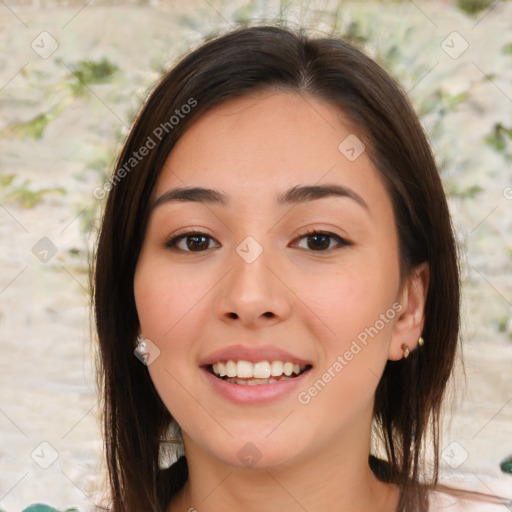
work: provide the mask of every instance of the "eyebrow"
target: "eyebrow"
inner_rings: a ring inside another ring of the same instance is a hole
[[[349,198],[353,200],[369,212],[369,207],[362,197],[350,188],[336,184],[328,184],[324,185],[314,185],[296,186],[289,189],[277,197],[277,204],[280,205],[304,203],[315,200],[330,197],[338,197]],[[177,202],[194,202],[225,205],[229,202],[226,194],[218,190],[200,187],[181,187],[167,190],[153,203],[152,210],[163,204]]]

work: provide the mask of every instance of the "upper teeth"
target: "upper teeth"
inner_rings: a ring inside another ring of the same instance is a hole
[[[256,378],[265,379],[273,376],[275,377],[283,375],[289,376],[293,373],[298,375],[305,368],[291,362],[273,361],[261,361],[254,364],[248,361],[243,360],[237,361],[229,360],[225,362],[218,362],[213,365],[213,372],[220,377]]]

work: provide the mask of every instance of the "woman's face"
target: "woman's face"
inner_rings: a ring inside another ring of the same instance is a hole
[[[164,404],[182,428],[186,448],[239,467],[267,467],[304,460],[316,453],[341,450],[368,443],[375,390],[387,360],[401,358],[401,340],[396,331],[403,307],[399,293],[398,241],[391,201],[368,156],[340,111],[331,104],[308,96],[282,92],[267,92],[222,103],[198,119],[183,135],[171,153],[157,183],[152,210],[135,275],[134,290],[142,334],[161,351],[147,367]],[[176,194],[172,191],[198,187],[215,191]],[[197,234],[175,238],[190,232]]]

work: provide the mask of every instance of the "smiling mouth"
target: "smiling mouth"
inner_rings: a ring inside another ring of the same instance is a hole
[[[269,384],[286,380],[290,380],[298,376],[311,369],[312,365],[301,365],[290,362],[276,361],[261,361],[254,363],[243,360],[236,361],[232,360],[220,361],[206,367],[211,374],[220,379],[232,384],[255,386]]]

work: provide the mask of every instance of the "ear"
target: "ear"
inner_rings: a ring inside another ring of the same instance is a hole
[[[398,302],[402,307],[393,329],[388,358],[391,360],[399,360],[403,358],[404,351],[401,345],[406,344],[411,352],[417,347],[418,340],[422,333],[424,324],[424,312],[429,282],[429,264],[425,262],[414,268],[404,282],[398,298]]]

